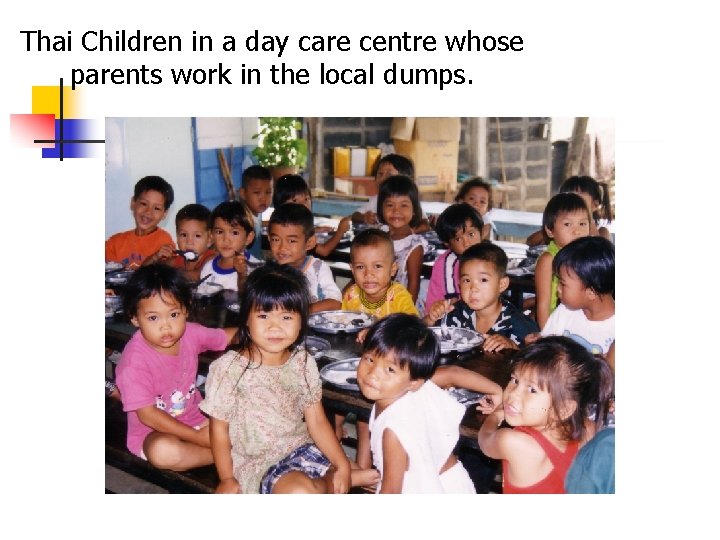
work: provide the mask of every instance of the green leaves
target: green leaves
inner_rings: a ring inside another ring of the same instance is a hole
[[[251,138],[259,140],[259,146],[253,150],[252,154],[256,157],[260,165],[268,167],[283,166],[296,166],[303,169],[307,162],[307,142],[303,139],[298,137],[298,131],[302,129],[302,125],[296,118],[288,117],[260,117],[260,131]]]

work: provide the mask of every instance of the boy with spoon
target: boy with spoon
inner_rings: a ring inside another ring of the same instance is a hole
[[[193,203],[185,206],[179,210],[176,216],[176,233],[178,249],[174,251],[175,255],[170,261],[171,266],[180,269],[190,282],[198,281],[203,266],[217,255],[216,251],[210,248],[212,241],[210,230],[210,219],[211,213],[209,209],[203,205]]]

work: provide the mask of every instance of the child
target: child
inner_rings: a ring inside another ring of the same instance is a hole
[[[460,293],[462,301],[453,304],[452,300],[440,300],[433,305],[425,319],[426,324],[432,325],[447,313],[447,320],[450,326],[469,328],[477,331],[484,336],[483,350],[489,352],[499,351],[506,348],[518,349],[527,335],[539,331],[536,323],[527,317],[502,295],[509,285],[509,279],[506,274],[508,259],[503,249],[489,242],[484,242],[468,248],[460,258]]]
[[[308,326],[309,297],[303,274],[289,265],[280,266],[271,261],[251,274],[240,303],[240,319],[248,323],[239,330],[239,350],[228,352],[211,364],[206,386],[206,397],[200,408],[210,416],[212,449],[220,481],[216,491],[222,493],[345,493],[351,485],[350,464],[333,432],[323,409],[321,383],[315,360],[302,346]]]
[[[147,460],[156,467],[180,471],[212,463],[209,432],[206,419],[199,410],[200,395],[195,386],[199,353],[209,350],[223,351],[235,336],[237,328],[211,329],[187,321],[192,296],[189,285],[178,270],[164,264],[154,264],[141,267],[132,275],[124,289],[123,306],[133,325],[139,329],[124,348],[117,370],[117,384],[120,390],[124,409],[128,414],[127,448],[133,453]]]
[[[560,193],[551,198],[543,213],[543,225],[546,234],[551,240],[546,251],[541,254],[537,261],[535,273],[536,303],[536,319],[539,327],[543,328],[549,316],[557,305],[557,277],[552,274],[552,260],[562,248],[576,238],[589,236],[591,216],[588,209],[582,198],[574,193]]]
[[[342,296],[328,265],[321,260],[306,254],[315,246],[316,241],[313,228],[313,215],[304,205],[293,203],[284,203],[274,210],[269,221],[268,230],[269,242],[273,257],[278,263],[289,265],[301,271],[307,279],[310,298],[310,313],[328,310],[335,310],[340,309]]]
[[[351,267],[354,283],[347,288],[342,299],[342,310],[361,311],[377,317],[383,317],[393,313],[403,313],[418,315],[418,311],[407,289],[392,279],[397,270],[397,265],[392,240],[387,233],[378,229],[367,229],[355,235],[350,248]]]
[[[194,281],[199,280],[201,268],[217,254],[214,250],[209,249],[212,242],[211,234],[209,229],[211,212],[208,208],[200,204],[188,204],[179,210],[176,216],[176,234],[179,250],[194,253],[196,257],[192,262],[180,253],[170,260],[172,266],[180,269],[189,280]]]
[[[481,217],[483,225],[482,230],[482,240],[494,240],[494,234],[493,225],[489,213],[493,206],[492,191],[492,187],[480,177],[474,177],[463,182],[454,202],[463,203],[467,203],[475,209]]]
[[[366,337],[357,371],[358,384],[363,395],[374,403],[370,416],[371,443],[374,464],[382,476],[377,493],[475,493],[475,488],[466,470],[453,453],[459,438],[459,425],[467,409],[438,386],[462,386],[494,396],[485,405],[487,412],[493,411],[492,403],[500,403],[501,389],[497,384],[476,373],[454,366],[439,368],[439,347],[434,334],[416,317],[403,314],[393,314],[373,324]]]
[[[165,217],[174,199],[174,194],[172,186],[160,176],[147,176],[142,178],[135,184],[134,191],[130,206],[135,223],[135,229],[113,235],[105,242],[105,260],[122,263],[125,267],[133,269],[138,267],[142,264],[150,264],[173,257],[175,246],[171,236],[158,225]]]
[[[397,266],[396,281],[407,288],[412,297],[413,302],[417,302],[420,288],[420,282],[424,252],[428,244],[424,237],[414,233],[414,228],[420,223],[422,212],[420,206],[418,189],[414,182],[408,177],[402,176],[392,176],[385,181],[380,188],[378,199],[378,213],[380,222],[389,227],[389,234],[393,241]]]
[[[269,170],[265,167],[257,165],[253,165],[244,170],[242,176],[242,184],[239,190],[240,195],[254,216],[253,222],[253,229],[255,241],[251,243],[248,249],[251,255],[256,259],[261,261],[264,259],[262,251],[262,214],[269,206],[272,200],[273,186],[272,175]]]
[[[217,206],[213,211],[210,219],[212,226],[211,234],[218,255],[204,265],[200,273],[201,280],[209,275],[208,282],[221,284],[224,289],[239,291],[243,287],[248,274],[261,262],[250,254],[247,248],[253,242],[255,235],[253,228],[253,215],[245,204],[240,201],[225,201]]]
[[[582,346],[567,338],[556,336],[541,339],[521,351],[514,359],[510,381],[504,391],[502,406],[488,416],[477,435],[481,451],[490,458],[503,460],[503,493],[564,493],[565,476],[581,444],[601,428],[607,417],[609,401],[612,391],[612,379],[607,364],[589,354]],[[589,410],[595,410],[594,423],[588,419]],[[512,428],[499,427],[504,419]]]
[[[426,315],[431,306],[439,300],[459,296],[459,257],[470,247],[480,242],[484,223],[478,213],[469,204],[461,203],[448,206],[439,216],[435,228],[438,238],[450,248],[434,262],[425,302]]]
[[[398,154],[388,154],[380,159],[377,164],[375,170],[375,183],[378,190],[385,180],[391,176],[401,175],[406,176],[412,179],[415,175],[414,166],[411,160]],[[357,224],[374,225],[378,223],[377,203],[378,195],[369,196],[368,202],[357,210],[352,216],[352,221]]]
[[[564,181],[560,187],[559,193],[571,192],[576,193],[582,197],[592,215],[592,219],[590,223],[590,236],[601,236],[610,240],[611,234],[608,228],[613,219],[608,184],[598,182],[589,176],[573,176]],[[531,234],[526,241],[529,246],[540,245],[547,242],[542,230]]]
[[[567,473],[565,481],[565,488],[567,493],[580,494],[615,494],[615,428],[605,428],[600,431],[586,444],[581,448]]]
[[[562,335],[570,337],[584,346],[590,353],[598,355],[606,355],[615,339],[614,326],[615,304],[614,298],[615,288],[614,245],[607,239],[597,236],[577,239],[563,248],[553,260],[553,273],[559,276],[558,293],[561,303],[552,313],[542,330],[542,335]]]
[[[312,211],[312,200],[310,190],[302,176],[289,174],[279,178],[274,188],[273,197],[273,207],[277,208],[283,203],[290,202],[301,204],[305,206]],[[335,249],[342,239],[344,235],[350,228],[350,217],[345,217],[339,221],[338,226],[333,235],[328,241],[323,244],[315,244],[314,253],[321,257],[328,257]],[[315,232],[326,232],[334,229],[322,227],[315,227]]]

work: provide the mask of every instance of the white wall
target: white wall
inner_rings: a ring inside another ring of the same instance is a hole
[[[191,124],[191,118],[106,118],[106,145],[105,195],[106,199],[105,238],[117,232],[134,228],[134,222],[129,207],[135,183],[145,175],[160,175],[173,186],[175,199],[166,217],[160,225],[175,238],[174,218],[177,210],[187,204],[195,202],[195,187]]]

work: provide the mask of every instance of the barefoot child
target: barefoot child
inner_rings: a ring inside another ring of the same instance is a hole
[[[504,391],[502,404],[484,422],[478,435],[479,447],[487,457],[503,460],[503,493],[564,493],[565,476],[580,446],[594,435],[606,421],[612,389],[612,378],[608,364],[590,355],[582,346],[568,338],[555,336],[540,339],[521,351],[514,359],[510,381]],[[594,422],[590,422],[587,415],[591,409],[595,411]],[[510,427],[500,427],[504,419]]]
[[[179,271],[165,264],[153,264],[137,269],[124,288],[123,306],[133,325],[139,329],[124,348],[117,370],[117,384],[120,390],[124,409],[128,414],[127,448],[133,453],[147,460],[157,467],[181,471],[211,463],[210,440],[207,420],[199,410],[200,395],[195,386],[199,353],[209,350],[225,350],[238,328],[211,329],[186,321],[192,297],[190,287]]]
[[[303,345],[307,329],[309,296],[303,275],[292,266],[269,262],[250,275],[241,302],[240,320],[246,320],[248,324],[240,329],[238,350],[228,352],[211,364],[206,386],[207,394],[200,408],[210,416],[212,450],[220,481],[216,491],[222,493],[346,493],[351,485],[350,464],[333,432],[323,409],[321,384],[315,360],[305,349]]]
[[[466,409],[438,386],[460,386],[491,395],[483,404],[489,413],[501,401],[501,387],[477,373],[454,366],[439,368],[439,347],[435,335],[416,317],[403,314],[393,314],[375,323],[366,336],[357,370],[357,379],[361,391],[366,398],[375,402],[370,415],[371,444],[374,463],[381,476],[377,493],[475,493],[475,488],[466,470],[453,453],[459,438],[459,427]]]

